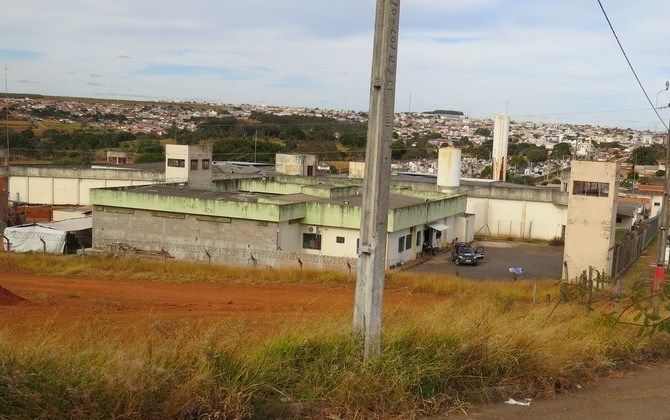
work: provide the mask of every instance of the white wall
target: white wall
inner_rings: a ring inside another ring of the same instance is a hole
[[[404,263],[411,260],[415,260],[422,249],[423,238],[419,245],[417,245],[417,235],[422,231],[422,227],[418,228],[414,228],[414,232],[410,232],[410,229],[405,229],[397,232],[389,233],[387,237],[387,266],[400,263]],[[408,249],[403,246],[403,251],[398,253],[398,246],[399,238],[404,238],[409,235],[411,235],[410,247]]]
[[[567,207],[547,202],[522,201],[472,197],[467,198],[466,212],[475,215],[473,228],[476,235],[499,237],[506,237],[548,240],[561,236],[562,226],[566,224],[567,216]]]
[[[360,179],[364,178],[365,170],[365,163],[363,162],[349,162],[349,172],[348,177],[351,178]]]
[[[278,153],[276,156],[275,168],[277,173],[289,175],[294,175],[309,176],[308,167],[312,167],[313,172],[311,175],[315,175],[317,170],[318,162],[316,155],[306,154],[284,154]]]
[[[70,178],[52,177],[10,176],[9,181],[10,201],[26,202],[32,204],[55,205],[66,205],[83,206],[90,205],[89,190],[92,188],[115,187],[153,184],[149,181],[124,179],[113,180],[103,179],[82,179],[75,176]]]
[[[357,258],[356,248],[357,241],[360,235],[360,231],[352,229],[332,228],[321,228],[322,236],[322,250],[325,255],[337,257]],[[337,243],[337,237],[341,237],[344,238],[344,243]]]
[[[181,145],[167,144],[166,147],[165,178],[167,182],[185,182],[188,180],[189,172],[189,154],[187,145]],[[184,160],[183,167],[170,166],[167,161],[171,159]]]
[[[31,196],[36,197],[38,201],[36,202],[44,204],[53,202],[54,195],[53,194],[53,178],[39,178],[35,177],[28,180],[28,187]]]

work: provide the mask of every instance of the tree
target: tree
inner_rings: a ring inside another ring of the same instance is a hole
[[[479,159],[490,159],[492,155],[493,145],[493,140],[488,140],[483,142],[480,146],[469,147],[463,151],[468,155],[475,157]]]
[[[529,162],[534,163],[542,162],[546,161],[548,156],[548,152],[545,148],[541,148],[537,147],[526,151],[524,153]]]
[[[491,129],[483,127],[479,127],[481,128],[477,128],[474,133],[476,135],[487,137],[492,137],[492,133]]]
[[[159,162],[165,160],[165,155],[163,149],[163,147],[159,141],[153,140],[140,140],[137,145],[137,154],[134,159],[134,163],[142,163]]]
[[[627,162],[637,165],[656,165],[658,158],[662,156],[664,152],[653,146],[641,146],[634,149],[629,158]]]
[[[521,169],[525,169],[528,165],[528,162],[524,156],[520,155],[512,155],[508,157],[508,162],[510,166],[514,166],[517,170]]]
[[[358,128],[352,126],[350,127],[346,127],[342,129],[339,135],[339,140],[342,145],[350,147],[365,147],[367,139],[367,132]]]
[[[571,144],[564,142],[562,142],[557,144],[552,148],[551,153],[552,158],[557,159],[567,158],[571,156]]]
[[[405,154],[407,150],[407,148],[403,140],[396,140],[391,144],[392,158],[394,160],[401,160]]]

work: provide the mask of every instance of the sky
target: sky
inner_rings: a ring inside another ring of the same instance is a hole
[[[0,76],[5,92],[116,99],[166,100],[288,106],[368,111],[376,0],[191,0],[187,2],[171,0],[20,0],[3,4],[0,42]],[[395,111],[418,112],[440,109],[458,110],[473,118],[490,118],[507,113],[512,120],[581,124],[660,131],[667,129],[670,110],[653,108],[670,104],[670,91],[664,90],[670,77],[670,0],[545,0],[401,0]],[[616,33],[615,37],[602,10],[601,3]]]

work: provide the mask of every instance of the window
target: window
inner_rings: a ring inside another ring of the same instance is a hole
[[[422,242],[422,232],[418,231],[420,232],[417,232],[416,243],[416,247],[421,246]]]
[[[403,251],[411,249],[412,243],[412,235],[410,234],[405,236],[401,236],[398,240],[398,252],[403,252]]]
[[[607,197],[609,194],[609,184],[605,183],[582,181],[574,181],[572,195],[582,195],[598,197]]]
[[[345,237],[339,236],[337,236],[336,239],[336,243],[340,244],[344,244],[345,242]]]
[[[172,167],[185,167],[185,160],[183,159],[177,159],[171,158],[167,160],[167,166]]]
[[[198,170],[198,160],[196,159],[191,159],[190,164],[190,169],[193,170]]]
[[[305,249],[321,250],[321,235],[319,234],[307,233],[303,233],[303,244],[302,248]]]
[[[208,159],[203,159],[201,163],[202,163],[202,170],[209,170],[210,168],[210,160]]]

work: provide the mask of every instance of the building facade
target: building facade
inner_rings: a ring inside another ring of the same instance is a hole
[[[362,199],[357,186],[330,185],[322,179],[317,183],[314,178],[294,178],[295,182],[288,182],[286,177],[279,181],[272,179],[240,179],[217,183],[215,189],[205,190],[174,184],[95,189],[90,192],[93,205],[93,247],[100,249],[124,248],[164,253],[178,259],[203,260],[228,264],[270,267],[300,267],[354,269],[357,261]],[[444,246],[448,224],[465,210],[466,196],[405,191],[391,193],[388,214],[388,233],[387,266],[396,266],[419,257],[426,242],[435,247]]]

